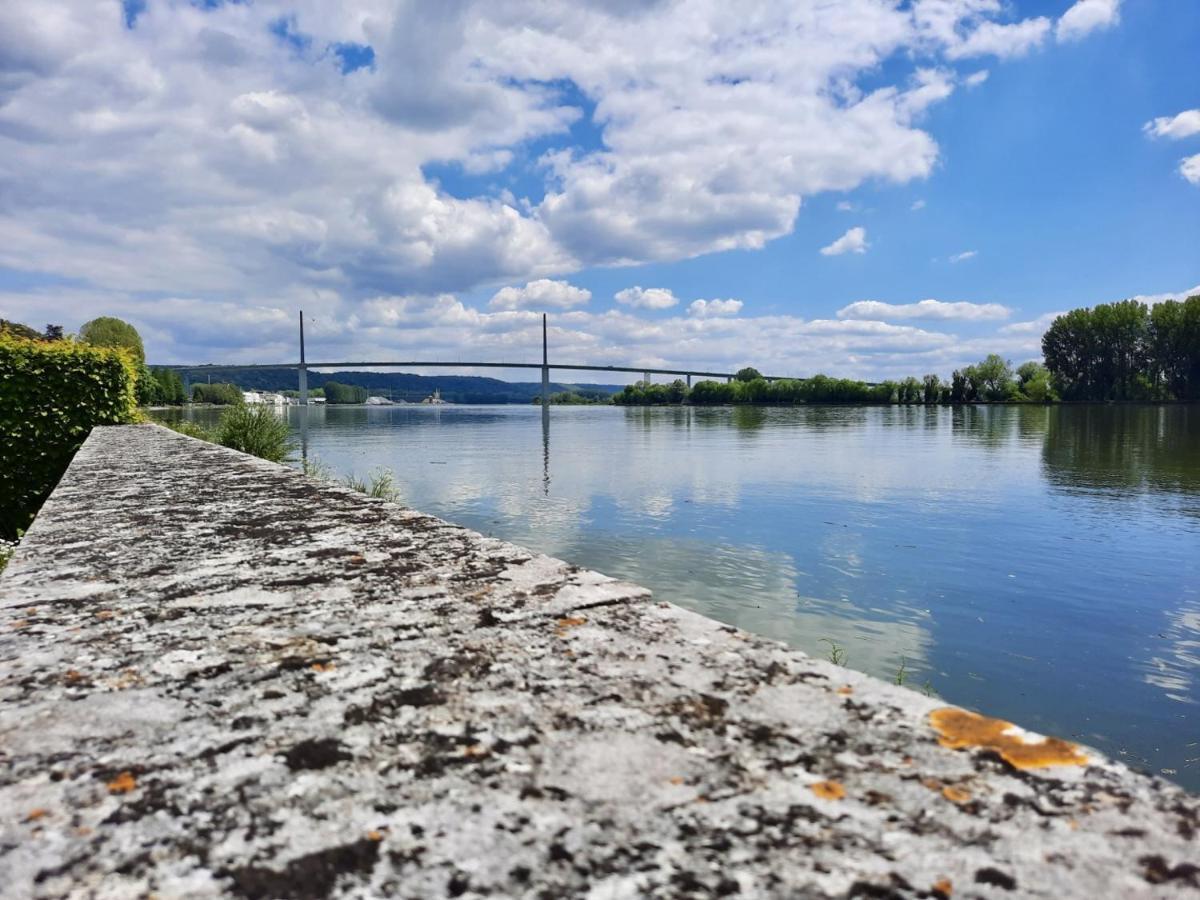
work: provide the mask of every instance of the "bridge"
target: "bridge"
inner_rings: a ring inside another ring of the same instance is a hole
[[[564,363],[551,363],[548,356],[547,315],[542,316],[542,362],[449,361],[439,360],[361,361],[306,362],[303,314],[301,309],[299,337],[300,358],[299,363],[172,365],[163,368],[195,370],[200,369],[241,370],[297,368],[300,404],[308,403],[307,373],[309,369],[341,369],[416,368],[420,367],[453,368],[537,369],[541,371],[541,397],[544,407],[549,405],[550,370],[626,373],[640,373],[648,383],[653,375],[681,376],[685,378],[687,386],[691,388],[693,378],[733,380],[736,373],[698,370]],[[779,380],[786,376],[763,376],[768,381]]]

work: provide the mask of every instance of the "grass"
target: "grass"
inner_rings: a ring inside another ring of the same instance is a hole
[[[261,405],[238,405],[223,412],[216,428],[216,440],[221,445],[277,463],[283,463],[290,458],[294,445],[287,423],[275,412],[274,408]]]
[[[372,471],[365,479],[352,473],[339,480],[342,485],[371,497],[394,502],[400,499],[401,494],[395,482],[395,477],[391,470],[382,467]],[[304,459],[302,470],[309,477],[325,481],[334,481],[330,467],[316,457]]]
[[[828,644],[830,648],[828,655],[829,661],[836,665],[845,666],[847,658],[847,653],[845,649],[837,644],[834,640],[827,638],[821,638],[820,641]]]
[[[380,468],[369,474],[366,481],[352,474],[345,477],[342,482],[345,486],[371,497],[394,502],[399,499],[400,493],[395,484],[394,474],[389,470]]]
[[[210,428],[188,421],[171,422],[159,421],[162,425],[187,436],[217,444],[274,462],[281,463],[288,461],[294,448],[294,443],[286,422],[277,415],[273,407],[257,405],[236,405],[225,410],[214,427]]]

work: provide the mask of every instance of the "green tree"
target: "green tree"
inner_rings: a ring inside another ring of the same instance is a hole
[[[923,379],[923,399],[926,404],[933,404],[940,402],[942,391],[942,386],[939,377],[935,374],[926,374]]]
[[[735,381],[742,382],[749,382],[754,380],[763,378],[762,374],[754,367],[746,367],[739,370],[734,376]]]
[[[328,380],[323,386],[327,402],[335,404],[361,404],[367,399],[368,393],[366,389],[357,385],[350,385]]]
[[[105,316],[91,320],[82,326],[79,333],[79,340],[94,346],[124,348],[130,351],[136,365],[144,366],[145,356],[142,339],[134,327],[121,319]]]
[[[220,405],[240,405],[244,403],[244,392],[235,385],[227,383],[216,383],[212,384],[200,383],[193,385],[192,401],[196,403],[206,403]]]

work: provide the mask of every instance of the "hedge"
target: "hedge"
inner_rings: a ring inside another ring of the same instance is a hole
[[[0,538],[11,539],[27,527],[68,466],[71,459],[95,425],[137,422],[136,367],[126,351],[92,346],[72,341],[36,342],[0,334]]]

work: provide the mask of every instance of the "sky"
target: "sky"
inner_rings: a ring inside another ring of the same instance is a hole
[[[47,0],[0,5],[0,317],[73,330],[97,314],[122,316],[141,330],[151,363],[287,362],[297,359],[296,317],[304,310],[309,359],[538,360],[541,313],[549,313],[552,361],[728,371],[750,364],[772,375],[832,374],[870,379],[949,372],[995,351],[1017,363],[1040,356],[1039,337],[1056,312],[1134,296],[1154,301],[1200,292],[1200,3],[1189,0],[583,0],[343,0],[225,0]]]

